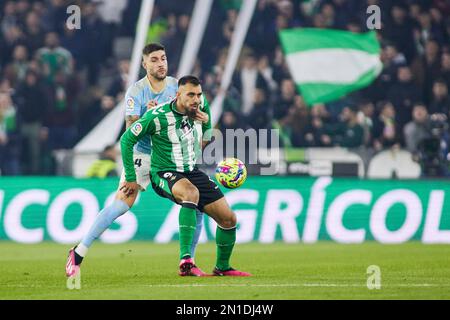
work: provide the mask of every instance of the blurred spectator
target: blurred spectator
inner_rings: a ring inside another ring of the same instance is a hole
[[[100,178],[113,177],[117,176],[117,166],[116,161],[118,154],[118,152],[113,144],[108,146],[106,146],[101,154],[99,159],[94,162],[89,168],[86,176],[90,178]]]
[[[358,123],[361,125],[364,131],[364,145],[369,146],[371,145],[372,137],[373,139],[372,132],[374,124],[373,121],[375,108],[372,102],[368,100],[363,100],[359,105],[358,119]]]
[[[103,35],[107,40],[104,47],[105,58],[112,56],[113,50],[112,46],[113,42],[115,33],[118,33],[121,22],[121,18],[122,14],[126,7],[129,0],[116,0],[112,1],[96,0],[92,0],[96,5],[97,11],[102,20],[105,24]]]
[[[101,89],[97,87],[92,87],[87,93],[86,97],[80,103],[80,107],[83,109],[79,111],[80,117],[84,121],[80,121],[78,125],[78,132],[81,137],[85,136],[89,131],[92,128],[107,114],[116,106],[116,101],[112,96],[104,95],[104,93]]]
[[[61,37],[61,46],[69,52],[72,56],[74,62],[73,67],[76,71],[80,71],[86,67],[87,61],[87,57],[89,53],[87,49],[88,43],[87,33],[83,32],[79,32],[78,30],[65,27],[64,29],[64,33]]]
[[[409,18],[405,9],[405,6],[400,3],[394,3],[392,7],[390,12],[389,23],[386,23],[385,28],[381,31],[383,31],[383,36],[392,41],[398,48],[402,48],[402,52],[404,53],[407,60],[410,63],[415,56],[416,52],[415,52],[413,32],[413,23],[410,18]]]
[[[269,129],[270,120],[271,116],[271,109],[264,90],[257,87],[254,94],[254,103],[253,108],[247,116],[247,122],[252,128],[256,130],[263,129]]]
[[[25,29],[26,41],[26,45],[29,51],[30,56],[34,56],[35,52],[44,45],[45,38],[45,34],[42,26],[39,14],[35,11],[32,11],[27,14],[26,21]]]
[[[88,83],[91,85],[96,85],[98,80],[100,68],[101,64],[105,61],[107,54],[106,49],[109,45],[108,43],[112,41],[108,36],[104,22],[100,18],[97,12],[95,3],[87,2],[83,8],[82,14],[83,16],[83,28],[90,31],[86,33],[85,39],[86,51],[86,62],[88,70]]]
[[[425,105],[421,103],[414,104],[413,112],[412,116],[413,120],[407,124],[404,128],[404,133],[406,149],[414,154],[418,151],[418,147],[422,140],[430,136],[430,125],[428,113],[427,109]]]
[[[311,111],[310,112],[312,117],[318,117],[328,123],[330,119],[330,114],[328,110],[325,105],[326,104],[315,104],[311,107]]]
[[[0,93],[6,93],[10,95],[11,94],[14,92],[14,89],[11,87],[10,82],[7,78],[2,78],[4,79],[0,79]]]
[[[398,122],[401,127],[411,119],[412,108],[414,103],[420,100],[421,96],[419,87],[414,83],[411,71],[408,66],[402,66],[398,68],[397,75],[397,82],[392,85],[389,90],[387,96],[387,100],[391,101],[394,106],[396,113]]]
[[[274,57],[273,62],[273,79],[280,85],[283,79],[290,78],[290,73],[283,53],[279,45],[275,49]]]
[[[311,117],[308,125],[305,130],[304,143],[304,147],[314,147],[329,146],[331,143],[331,139],[325,133],[324,125],[323,120],[319,117]]]
[[[229,110],[223,112],[219,121],[219,126],[220,130],[225,137],[226,131],[228,129],[236,129],[243,128],[243,124],[242,122],[234,111]]]
[[[5,175],[16,175],[20,174],[20,164],[19,160],[20,152],[20,137],[18,133],[18,125],[16,115],[16,109],[12,102],[10,95],[6,93],[0,93],[0,174]]]
[[[330,137],[326,135],[325,126],[327,126],[329,122],[329,115],[327,110],[323,104],[317,104],[312,107],[310,114],[309,125],[308,123],[305,129],[305,147],[316,147],[329,146],[331,145],[331,141]]]
[[[254,55],[250,54],[244,57],[242,62],[242,66],[239,72],[234,75],[234,83],[237,89],[241,92],[242,96],[241,108],[243,115],[248,115],[252,111],[254,103],[255,92],[257,88],[268,89],[264,77],[260,73],[258,69],[257,59]]]
[[[383,149],[388,148],[395,146],[399,147],[400,145],[401,134],[400,127],[396,122],[395,115],[395,110],[391,102],[385,101],[384,102],[380,102],[378,107],[379,111],[379,115],[374,119],[373,130],[373,145],[375,150],[379,151]]]
[[[437,113],[443,113],[449,116],[450,106],[450,98],[448,94],[448,88],[446,83],[443,79],[439,79],[434,82],[433,87],[433,95],[430,106],[429,110],[430,114]]]
[[[75,98],[78,92],[78,86],[75,79],[69,78],[62,72],[59,72],[55,74],[54,86],[47,86],[46,93],[48,100],[48,105],[45,122],[49,129],[49,145],[51,150],[60,149],[67,149],[73,147],[77,136],[75,112]]]
[[[446,82],[447,86],[447,88],[450,88],[450,52],[444,52],[442,55],[441,62],[441,66],[442,66],[440,74],[440,78],[441,78]]]
[[[435,40],[431,39],[426,42],[425,47],[425,51],[423,56],[419,57],[413,62],[412,67],[413,73],[417,82],[422,89],[422,95],[424,98],[425,103],[428,103],[431,96],[431,91],[433,82],[439,75],[440,71],[440,67],[439,44]]]
[[[162,36],[161,43],[166,46],[166,50],[168,57],[168,61],[170,61],[170,67],[173,73],[178,69],[178,64],[181,58],[181,54],[188,29],[190,21],[189,15],[183,14],[178,17],[176,21],[176,25],[170,29],[166,36]]]
[[[381,54],[381,58],[383,63],[383,73],[387,74],[391,81],[396,79],[397,71],[398,67],[406,65],[406,60],[403,54],[399,52],[396,46],[392,43],[388,43],[383,49]]]
[[[449,161],[448,156],[449,146],[449,136],[448,129],[449,127],[447,121],[448,119],[446,115],[441,113],[438,113],[430,115],[429,120],[430,134],[419,142],[418,149],[418,153],[416,156],[422,167],[422,173],[424,176],[441,177],[448,176],[449,167],[448,166]]]
[[[0,28],[1,32],[5,35],[14,27],[18,26],[18,19],[16,15],[16,6],[14,2],[15,1],[7,1],[4,6],[2,19],[0,23]]]
[[[398,68],[402,66],[406,65],[406,60],[403,54],[399,52],[397,48],[393,43],[386,41],[382,48],[380,58],[383,64],[383,69],[378,77],[367,89],[363,89],[365,96],[375,102],[385,100],[387,93],[389,89],[392,85],[396,81],[397,77]]]
[[[18,45],[14,48],[13,55],[13,61],[5,67],[4,75],[10,82],[13,87],[24,80],[26,72],[29,66],[28,59],[28,55],[26,47],[22,45]]]
[[[119,61],[117,73],[108,89],[107,94],[115,99],[118,104],[123,97],[123,95],[127,88],[126,87],[128,79],[129,68],[130,66],[130,60],[124,59]]]
[[[286,124],[290,130],[290,139],[293,147],[304,147],[305,143],[304,133],[308,125],[309,118],[308,117],[308,110],[306,105],[302,97],[297,94],[294,99],[294,105],[290,107],[289,112],[289,116],[285,118],[288,120]]]
[[[45,24],[45,30],[51,30],[59,34],[63,34],[63,30],[67,17],[67,5],[65,0],[51,0],[46,2],[47,6],[46,14],[42,20]]]
[[[45,98],[45,92],[39,82],[38,75],[32,71],[28,71],[26,75],[24,83],[20,85],[17,91],[17,97],[18,110],[21,120],[21,126],[20,131],[24,141],[24,154],[29,161],[26,161],[24,167],[24,172],[30,174],[35,175],[40,174],[41,152],[40,138],[45,112],[46,114],[47,101]]]
[[[275,29],[275,18],[278,10],[274,4],[267,1],[258,1],[248,32],[246,41],[256,53],[266,53],[271,51],[274,47],[278,45],[278,41]]]
[[[269,63],[269,59],[267,55],[262,55],[264,56],[261,56],[258,62],[258,67],[259,75],[261,75],[264,80],[265,84],[266,85],[262,88],[269,89],[271,90],[269,91],[273,91],[277,90],[278,86],[276,82],[273,78],[273,69]]]
[[[25,45],[25,38],[22,30],[17,26],[13,26],[9,28],[4,32],[3,36],[3,40],[0,49],[1,49],[0,60],[2,67],[11,60],[13,53],[15,47],[19,45]]]
[[[64,77],[72,74],[72,56],[69,51],[59,46],[59,37],[57,33],[53,32],[46,33],[45,42],[45,47],[38,50],[36,56],[42,73],[49,84],[52,85],[55,83],[55,77],[57,73],[61,73]]]
[[[281,90],[279,98],[276,100],[276,104],[274,107],[274,118],[279,119],[284,118],[288,113],[290,106],[293,105],[296,92],[295,86],[294,82],[290,79],[284,79],[281,83]]]
[[[340,118],[340,122],[336,124],[328,125],[326,129],[327,134],[322,136],[322,143],[325,145],[331,145],[349,148],[355,148],[363,145],[364,141],[364,130],[358,122],[357,113],[357,109],[355,105],[350,105],[345,107],[342,111]]]

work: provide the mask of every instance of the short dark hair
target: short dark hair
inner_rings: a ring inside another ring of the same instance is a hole
[[[447,85],[446,81],[442,78],[436,78],[438,79],[434,80],[433,84],[440,83],[438,84],[443,84],[447,86]]]
[[[427,107],[425,103],[421,101],[416,101],[413,105],[413,109],[417,107],[422,107],[426,109],[427,109]]]
[[[357,105],[356,105],[353,103],[348,103],[344,106],[347,107],[351,112],[356,113],[358,112],[358,108]]]
[[[182,76],[178,81],[178,85],[179,87],[188,83],[193,84],[191,85],[197,86],[201,84],[200,80],[196,77],[192,75]]]
[[[146,45],[143,50],[143,55],[147,55],[153,52],[158,51],[160,50],[165,51],[165,47],[162,45],[158,43],[150,43]]]

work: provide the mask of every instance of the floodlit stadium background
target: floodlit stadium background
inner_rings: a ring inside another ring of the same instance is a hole
[[[0,2],[0,216],[0,239],[33,244],[47,240],[67,244],[78,243],[103,206],[113,197],[119,177],[87,178],[89,168],[106,146],[115,143],[124,129],[124,92],[129,84],[145,74],[140,67],[141,49],[145,43],[156,41],[165,45],[169,63],[169,75],[178,76],[189,73],[201,77],[204,91],[213,107],[212,113],[217,129],[277,129],[280,148],[276,150],[277,175],[259,176],[266,152],[257,146],[244,145],[245,157],[256,156],[258,163],[249,165],[249,180],[239,189],[226,193],[239,219],[238,241],[312,243],[323,240],[347,243],[360,243],[370,240],[383,243],[400,243],[415,240],[426,243],[450,243],[450,194],[448,149],[450,97],[450,4],[446,1],[379,1],[373,0],[283,1],[207,1],[136,1],[127,0],[103,1],[19,1]],[[278,36],[279,30],[297,27],[328,28],[367,33],[368,5],[378,5],[381,10],[381,29],[375,30],[381,46],[382,71],[372,84],[334,101],[307,106],[292,78]],[[177,239],[177,206],[148,190],[140,195],[139,202],[100,238],[102,242],[112,243],[142,240],[166,243]],[[214,222],[206,220],[202,242],[213,239]],[[76,23],[77,8],[66,11],[71,4],[81,9],[80,29],[67,29],[67,22]],[[58,41],[59,49],[51,59],[44,55],[49,41]],[[117,176],[121,171],[121,159],[117,149]],[[211,175],[215,165],[202,165]]]

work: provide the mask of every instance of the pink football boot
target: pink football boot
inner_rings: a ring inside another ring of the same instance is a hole
[[[73,248],[69,250],[69,254],[67,259],[66,268],[66,276],[69,277],[76,275],[79,271],[80,270],[80,266],[75,264],[75,253],[74,249],[76,248]]]
[[[245,277],[252,276],[251,274],[243,271],[236,270],[232,268],[229,269],[224,271],[216,268],[213,271],[213,275],[216,276],[234,276]]]
[[[204,273],[201,269],[196,266],[193,259],[191,258],[187,258],[189,259],[183,259],[180,261],[179,270],[179,275],[182,276],[209,276],[208,274]]]

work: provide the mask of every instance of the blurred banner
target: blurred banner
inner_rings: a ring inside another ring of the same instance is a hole
[[[280,31],[280,39],[283,47],[290,72],[308,106],[317,103],[324,103],[336,100],[352,91],[363,88],[373,82],[382,69],[382,63],[380,59],[380,46],[375,32],[370,32],[358,34],[347,31],[306,28],[304,29],[288,29]]]
[[[366,180],[323,177],[317,179],[297,177],[249,177],[244,186],[235,190],[224,190],[228,201],[238,217],[239,222],[237,236],[238,242],[256,241],[269,244],[274,241],[314,243],[319,240],[330,240],[343,243],[360,243],[371,239],[383,243],[399,243],[416,240],[426,243],[450,243],[450,181],[422,180],[418,181]],[[54,178],[14,178],[0,178],[0,240],[11,240],[24,243],[37,243],[47,240],[63,243],[77,243],[88,230],[100,209],[114,197],[117,179],[98,180],[94,179]],[[136,205],[128,213],[121,217],[102,235],[100,240],[107,243],[119,243],[131,240],[148,240],[162,243],[178,239],[178,218],[179,206],[157,195],[150,189],[140,195]],[[213,239],[216,225],[213,220],[206,217],[201,242]]]

